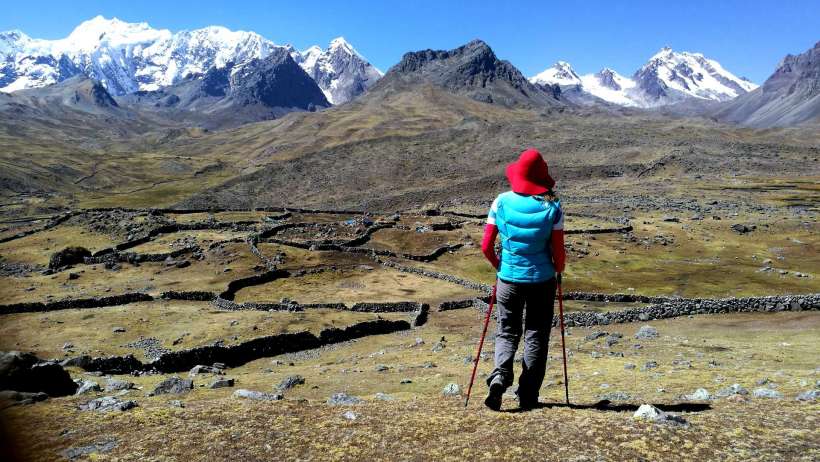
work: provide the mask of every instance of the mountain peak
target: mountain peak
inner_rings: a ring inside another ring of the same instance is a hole
[[[562,105],[553,89],[546,89],[530,83],[510,62],[498,59],[492,49],[482,40],[474,40],[466,44],[452,50],[424,50],[405,53],[400,62],[391,68],[377,86],[377,91],[400,88],[410,88],[421,85],[431,85],[439,87],[451,93],[468,97],[481,102],[496,104],[509,107],[537,107],[542,108]]]
[[[580,76],[575,72],[570,63],[559,60],[550,67],[529,79],[531,82],[541,84],[555,84],[565,86],[581,84]]]
[[[334,51],[339,50],[343,50],[349,53],[354,54],[356,53],[355,49],[341,36],[337,37],[330,41],[329,50]]]

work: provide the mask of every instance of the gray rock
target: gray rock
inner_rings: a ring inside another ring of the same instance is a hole
[[[193,389],[193,381],[189,379],[182,379],[176,376],[172,376],[159,383],[149,395],[150,396],[154,396],[164,394],[178,394],[185,393]]]
[[[624,392],[616,391],[614,392],[610,392],[599,396],[602,400],[617,401],[627,401],[631,399],[631,395]]]
[[[820,397],[820,390],[811,390],[805,391],[799,394],[796,398],[796,400],[801,401],[817,401]]]
[[[390,368],[389,366],[382,364],[377,364],[374,368],[375,371],[380,372],[389,370]]]
[[[653,339],[659,336],[657,329],[648,325],[646,325],[641,327],[635,335],[635,339]]]
[[[112,332],[117,333],[122,333],[126,332],[126,328],[119,326],[112,328]]]
[[[92,400],[86,403],[80,405],[80,409],[83,410],[103,412],[116,411],[125,411],[138,406],[137,402],[130,400],[124,401],[112,396],[107,396]]]
[[[642,370],[646,371],[647,370],[653,369],[658,367],[658,363],[655,361],[648,361],[642,366]]]
[[[717,397],[726,397],[734,395],[748,395],[750,392],[739,384],[735,383],[735,384],[720,390],[716,394]]]
[[[593,341],[606,336],[608,335],[607,332],[601,332],[595,331],[597,332],[593,332],[583,338],[587,341]]]
[[[442,393],[445,396],[459,396],[461,395],[461,391],[459,385],[455,383],[449,383],[443,388]]]
[[[13,404],[32,404],[36,402],[43,401],[49,398],[48,394],[41,392],[21,392],[10,390],[0,391],[0,401],[7,401]],[[0,409],[2,409],[1,405]]]
[[[223,374],[222,370],[218,368],[205,365],[197,365],[192,368],[189,372],[189,377],[194,377],[200,374]]]
[[[292,375],[286,377],[281,381],[277,387],[281,391],[288,390],[297,386],[305,384],[305,379],[300,375]]]
[[[756,226],[749,226],[742,224],[734,224],[730,226],[732,230],[740,234],[745,234],[750,232],[756,228]]]
[[[76,382],[78,383],[78,388],[75,394],[80,395],[95,392],[99,392],[103,390],[98,383],[93,381],[80,380]]]
[[[61,455],[67,459],[72,460],[93,454],[101,454],[109,452],[118,446],[118,442],[115,438],[109,440],[101,441],[85,446],[68,448],[60,452]]]
[[[642,404],[634,414],[632,418],[636,419],[649,421],[657,423],[675,425],[687,425],[687,421],[683,417],[665,412],[649,404]]]
[[[244,389],[240,389],[235,391],[233,395],[234,397],[248,399],[260,401],[276,401],[281,400],[284,398],[282,394],[269,393],[263,392]]]
[[[782,399],[783,395],[781,392],[774,390],[766,388],[758,388],[753,391],[753,397],[757,398],[772,399]]]
[[[358,414],[352,411],[348,411],[343,414],[343,417],[348,420],[355,420],[358,418]]]
[[[390,395],[380,392],[379,392],[375,394],[375,399],[386,401],[391,401],[395,399]]]
[[[111,392],[123,390],[127,390],[135,388],[135,384],[124,380],[109,378],[106,383],[105,390],[107,392]]]
[[[171,407],[184,408],[185,406],[184,402],[183,402],[179,400],[172,400],[168,402]]]
[[[233,387],[236,381],[232,378],[218,378],[208,385],[208,388],[212,389],[223,388]]]
[[[334,405],[354,405],[362,403],[362,401],[360,398],[343,393],[336,393],[327,400],[327,404]]]
[[[624,365],[624,369],[627,370],[631,370],[636,368],[636,365],[631,363],[627,363]]]
[[[704,388],[698,388],[694,393],[682,395],[682,399],[689,401],[694,401],[711,400],[712,398],[711,394]]]
[[[11,390],[30,393],[43,392],[53,397],[73,395],[78,387],[69,374],[61,365],[55,362],[43,362],[31,353],[23,353],[15,351],[0,352],[0,390]]]

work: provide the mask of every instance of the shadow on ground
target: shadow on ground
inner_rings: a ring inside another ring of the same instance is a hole
[[[540,402],[532,409],[522,409],[518,408],[502,410],[501,412],[518,413],[532,411],[540,409],[563,408],[567,408],[579,410],[592,410],[612,412],[636,412],[640,405],[624,403],[625,404],[615,404],[608,400],[602,400],[595,403],[589,404],[546,403]],[[652,405],[665,412],[701,412],[713,409],[710,404],[702,403],[677,403],[675,404],[654,404]]]

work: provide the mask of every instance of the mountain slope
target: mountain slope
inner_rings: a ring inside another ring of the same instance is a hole
[[[507,61],[499,60],[487,44],[479,40],[475,40],[454,50],[428,50],[406,53],[398,64],[392,67],[388,72],[373,88],[373,92],[396,91],[409,86],[428,84],[435,85],[455,94],[466,96],[478,101],[512,107],[545,108],[563,106],[559,96],[561,92],[554,92],[552,88],[545,88],[534,85],[525,78],[517,68]]]
[[[214,67],[202,75],[191,76],[175,84],[153,92],[139,92],[119,97],[124,106],[137,110],[150,111],[167,118],[185,118],[207,128],[218,128],[234,126],[244,123],[277,118],[294,111],[313,111],[331,106],[319,87],[292,58],[286,48],[278,47],[264,58],[252,60],[243,64],[228,63],[222,68]]]
[[[624,77],[608,67],[594,74],[578,75],[568,62],[560,61],[530,79],[532,83],[560,85],[568,97],[582,104],[597,104],[599,99],[617,105],[649,108],[698,101],[726,101],[755,89],[756,85],[725,70],[717,61],[709,59],[698,53],[676,52],[666,46],[656,54],[630,78]]]
[[[323,50],[317,46],[313,46],[302,52],[293,50],[291,54],[296,61],[316,82],[322,90],[330,103],[335,104],[342,104],[349,101],[363,93],[379,79],[383,74],[362,57],[342,36],[331,41],[327,50]]]
[[[714,116],[719,120],[759,128],[796,125],[803,123],[820,121],[820,41],[812,48],[797,56],[787,55],[781,62],[773,74],[757,89],[739,97],[720,108]]]

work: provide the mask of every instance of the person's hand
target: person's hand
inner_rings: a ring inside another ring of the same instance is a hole
[[[559,286],[562,282],[562,273],[556,273],[556,281]]]

